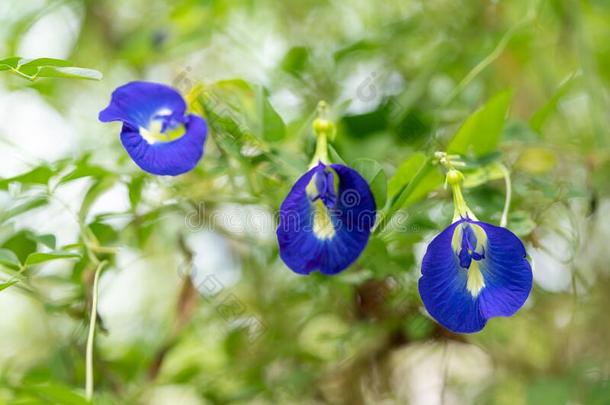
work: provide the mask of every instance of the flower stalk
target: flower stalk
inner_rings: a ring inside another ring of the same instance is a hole
[[[318,105],[318,116],[313,123],[313,129],[316,136],[316,148],[310,167],[315,167],[320,162],[324,164],[330,164],[330,161],[328,153],[328,143],[329,137],[333,137],[335,128],[333,123],[326,118],[328,106],[325,101],[320,101]]]
[[[94,387],[93,364],[93,354],[95,330],[97,317],[98,288],[99,278],[102,270],[106,263],[104,260],[97,265],[97,267],[95,271],[92,292],[92,299],[89,328],[86,349],[86,377],[85,392],[87,401],[91,401],[93,397]]]
[[[508,219],[508,214],[510,207],[512,195],[512,186],[511,182],[510,173],[506,167],[502,164],[498,164],[504,178],[506,190],[505,202],[500,222],[500,227],[506,227]]]
[[[450,185],[452,190],[454,206],[454,213],[452,222],[455,222],[463,218],[477,219],[473,212],[468,206],[463,196],[461,187],[464,176],[462,172],[456,169],[456,167],[464,167],[465,163],[461,161],[459,155],[449,155],[444,152],[436,152],[434,156],[438,159],[438,163],[447,169],[446,180],[445,179],[446,184]]]

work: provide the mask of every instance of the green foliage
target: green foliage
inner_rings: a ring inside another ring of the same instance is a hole
[[[28,172],[13,177],[0,180],[0,189],[7,190],[9,185],[12,183],[29,186],[30,185],[46,185],[50,179],[55,173],[53,169],[48,166],[44,165],[35,168]]]
[[[278,141],[285,137],[286,128],[282,119],[272,106],[268,98],[268,92],[261,86],[254,86],[242,80],[228,80],[215,83],[206,87],[202,93],[200,99],[203,105],[207,109],[209,114],[214,114],[214,110],[222,112],[217,118],[220,124],[226,126],[226,132],[232,136],[236,132],[242,132],[241,136],[245,137],[244,142],[252,141],[255,146],[263,146],[262,141]]]
[[[10,268],[17,269],[21,266],[19,259],[15,253],[10,250],[6,249],[0,249],[0,264],[1,264]]]
[[[258,122],[260,122],[260,128],[258,129],[258,133],[262,134],[263,138],[269,141],[278,141],[284,138],[286,134],[285,124],[279,114],[275,111],[268,98],[268,91],[261,86],[257,86],[256,91],[256,107],[258,111]]]
[[[610,5],[603,1],[421,2],[393,0],[383,2],[139,0],[121,2],[73,0],[54,2],[14,2],[0,18],[0,53],[31,55],[42,49],[66,59],[13,57],[0,60],[1,115],[0,136],[0,341],[0,403],[84,404],[85,351],[95,269],[103,262],[93,366],[96,404],[167,403],[423,403],[428,398],[489,404],[608,403],[608,358],[610,287],[607,255],[610,158],[608,147]],[[428,242],[452,220],[451,194],[443,187],[444,173],[434,157],[436,150],[459,154],[464,159],[464,196],[479,218],[498,225],[507,195],[503,167],[511,173],[512,195],[507,226],[523,240],[534,269],[535,284],[529,302],[517,315],[491,320],[481,334],[460,336],[449,333],[430,318],[422,306],[417,289],[421,258]],[[280,260],[276,242],[277,210],[288,191],[309,166],[316,145],[312,125],[320,99],[329,103],[328,117],[338,129],[329,147],[330,161],[354,167],[369,183],[378,208],[377,226],[362,256],[346,271],[334,277],[293,275]],[[204,157],[192,172],[172,179],[143,173],[128,157],[119,141],[120,124],[99,124],[96,116],[117,86],[132,80],[151,80],[173,85],[185,95],[190,112],[204,116],[210,126]],[[38,33],[51,25],[55,36]]]
[[[442,184],[443,178],[439,170],[435,170],[431,165],[431,161],[427,158],[425,154],[417,152],[412,155],[401,163],[389,183],[389,194],[395,201],[393,205],[399,208],[408,206],[423,198],[430,192]]]
[[[43,252],[45,253],[38,252],[30,254],[26,259],[25,264],[26,266],[30,266],[43,263],[48,261],[60,259],[73,258],[78,258],[82,257],[78,254],[64,251],[51,251],[49,252]]]
[[[448,153],[452,153],[464,155],[469,154],[473,154],[476,156],[482,156],[491,153],[495,151],[500,140],[505,119],[513,94],[509,91],[505,91],[496,95],[467,119],[449,143],[446,149]]]
[[[0,71],[6,70],[31,81],[35,81],[39,78],[72,78],[94,80],[102,80],[102,74],[98,71],[74,66],[69,62],[61,59],[45,58],[39,58],[31,60],[18,57],[12,57],[0,60]]]
[[[417,172],[424,164],[426,160],[426,155],[420,151],[412,155],[401,163],[396,170],[394,176],[388,181],[388,194],[393,197],[411,181]]]

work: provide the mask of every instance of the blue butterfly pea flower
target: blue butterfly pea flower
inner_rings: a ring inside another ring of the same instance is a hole
[[[281,257],[288,267],[298,274],[308,274],[316,270],[328,275],[337,274],[346,268],[356,260],[367,244],[376,216],[376,207],[373,195],[366,180],[356,171],[344,165],[319,163],[298,179],[280,207],[280,216],[277,235]]]
[[[419,284],[419,292],[426,309],[433,318],[451,331],[459,333],[473,333],[482,330],[489,319],[498,316],[512,316],[523,306],[532,288],[532,269],[526,258],[526,251],[520,239],[508,229],[476,220],[463,198],[460,188],[461,174],[456,176],[457,171],[451,170],[447,176],[448,182],[452,185],[456,210],[453,223],[433,239],[428,246],[422,262]]]
[[[113,93],[109,106],[99,113],[99,120],[103,122],[121,121],[123,125],[120,136],[122,144],[135,163],[145,171],[157,175],[168,175],[175,176],[192,170],[201,158],[204,151],[204,145],[207,135],[207,125],[205,119],[193,114],[186,114],[186,102],[176,90],[166,85],[150,82],[134,81],[117,88]]]

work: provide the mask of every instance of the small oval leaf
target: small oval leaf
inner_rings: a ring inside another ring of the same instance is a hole
[[[80,258],[81,256],[77,253],[62,251],[53,251],[51,252],[41,252],[31,253],[27,258],[25,264],[29,266],[49,261],[61,259],[67,259]]]

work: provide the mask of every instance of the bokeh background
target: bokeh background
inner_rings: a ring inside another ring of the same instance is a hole
[[[95,259],[109,263],[101,276],[95,354],[95,403],[104,404],[610,404],[610,252],[610,149],[610,2],[603,0],[530,0],[461,2],[445,0],[240,0],[222,1],[200,0],[1,0],[0,9],[0,57],[55,57],[104,73],[101,82],[47,77],[34,82],[0,71],[0,348],[0,403],[84,403],[85,351]],[[452,335],[427,316],[417,292],[420,262],[427,242],[451,221],[451,194],[442,187],[442,170],[434,167],[410,197],[395,207],[395,221],[374,237],[357,263],[336,277],[294,275],[279,259],[275,237],[276,211],[294,181],[306,170],[315,143],[311,128],[318,101],[326,100],[338,129],[331,154],[365,173],[385,214],[426,157],[444,149],[467,118],[486,102],[500,98],[511,112],[484,112],[481,125],[463,153],[468,164],[466,197],[481,220],[498,223],[504,203],[505,184],[497,169],[499,161],[510,169],[513,195],[508,225],[525,243],[534,268],[534,289],[524,308],[515,317],[493,319],[480,334]],[[120,124],[99,124],[97,117],[114,88],[131,80],[149,80],[173,85],[190,98],[192,108],[207,116],[211,129],[204,158],[193,172],[177,178],[159,178],[141,172],[122,149],[118,136]]]

